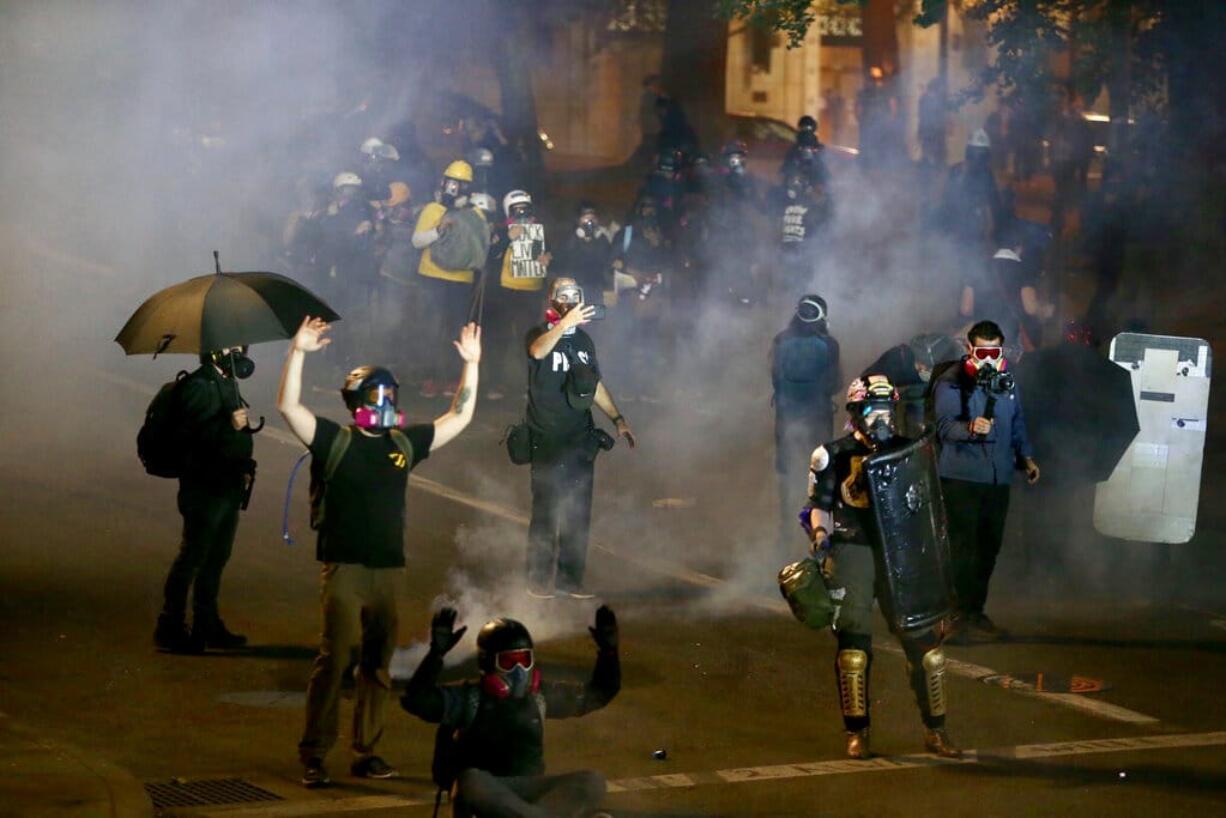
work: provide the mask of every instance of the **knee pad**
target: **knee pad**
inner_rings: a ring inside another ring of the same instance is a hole
[[[841,649],[836,656],[836,666],[842,713],[845,717],[864,717],[868,715],[868,696],[867,692],[870,657],[867,651],[855,649]]]

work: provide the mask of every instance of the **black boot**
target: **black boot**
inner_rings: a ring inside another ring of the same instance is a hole
[[[218,650],[237,650],[246,647],[248,640],[246,636],[229,631],[222,620],[218,616],[202,620],[197,618],[193,628],[193,638],[207,648]]]
[[[204,645],[188,629],[183,618],[164,613],[159,616],[154,635],[155,647],[161,652],[181,654],[200,654],[204,652]]]

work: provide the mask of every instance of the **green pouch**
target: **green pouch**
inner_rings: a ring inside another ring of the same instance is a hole
[[[796,619],[810,628],[822,629],[831,625],[835,612],[835,607],[815,560],[807,558],[786,566],[779,571],[778,580],[781,592]]]

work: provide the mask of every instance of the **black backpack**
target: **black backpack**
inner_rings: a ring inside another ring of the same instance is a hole
[[[137,435],[137,454],[147,473],[156,477],[177,478],[183,474],[186,457],[186,446],[179,416],[179,386],[190,373],[181,370],[174,380],[163,385],[148,406],[143,424]]]

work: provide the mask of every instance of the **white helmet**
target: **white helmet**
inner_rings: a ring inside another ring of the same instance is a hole
[[[504,195],[503,204],[504,212],[509,218],[511,207],[520,204],[532,204],[531,196],[525,190],[513,190]]]
[[[986,148],[990,148],[991,144],[988,134],[983,128],[978,128],[971,136],[968,142],[969,147]]]
[[[350,172],[341,172],[336,175],[333,180],[333,188],[338,189],[345,186],[362,186],[363,182],[361,178],[356,173]]]
[[[470,195],[469,200],[472,205],[490,214],[494,214],[498,208],[495,199],[487,193],[483,192],[478,192]]]
[[[374,158],[379,158],[394,161],[399,160],[399,153],[395,147],[385,143],[377,137],[371,137],[364,141],[360,148],[361,153]]]

